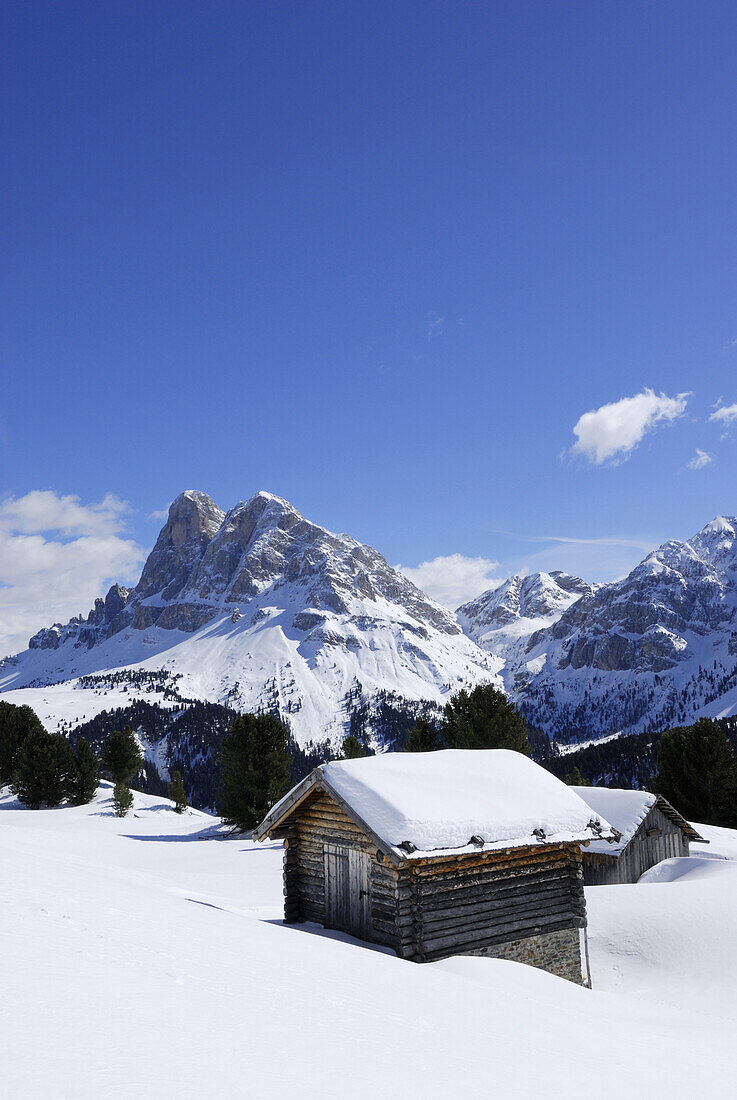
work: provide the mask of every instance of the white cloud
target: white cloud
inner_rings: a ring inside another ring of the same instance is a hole
[[[123,515],[128,511],[128,505],[110,493],[98,504],[82,505],[76,496],[59,496],[53,492],[34,490],[20,498],[8,497],[0,505],[0,527],[22,533],[58,532],[62,535],[92,535],[117,531],[121,528]]]
[[[645,434],[661,422],[672,422],[684,414],[689,394],[683,393],[671,398],[662,393],[658,395],[652,389],[646,388],[639,394],[624,398],[583,414],[572,430],[577,438],[571,451],[585,455],[593,464],[600,465],[608,461],[626,458],[642,440]]]
[[[737,402],[731,405],[718,407],[709,417],[709,422],[717,422],[729,426],[737,422]]]
[[[148,514],[146,518],[151,521],[160,522],[164,522],[168,519],[169,509],[165,508],[160,510],[155,510]]]
[[[458,553],[445,556],[440,556],[430,561],[420,563],[416,568],[395,566],[400,572],[439,603],[453,610],[462,604],[472,599],[491,587],[497,586],[503,578],[496,574],[500,563],[481,557],[471,558]]]
[[[706,452],[698,448],[696,448],[695,454],[687,465],[688,469],[695,470],[702,469],[713,462],[713,457]]]
[[[113,581],[132,582],[143,560],[143,550],[123,532],[123,517],[129,506],[110,494],[100,502],[84,505],[76,496],[62,496],[50,491],[33,491],[20,498],[10,497],[0,503],[0,656],[25,649],[29,637],[40,628],[87,611]]]

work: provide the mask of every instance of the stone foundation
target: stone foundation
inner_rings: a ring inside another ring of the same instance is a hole
[[[586,933],[584,929],[573,928],[510,941],[505,943],[463,953],[471,955],[509,960],[534,966],[581,985],[590,986]]]

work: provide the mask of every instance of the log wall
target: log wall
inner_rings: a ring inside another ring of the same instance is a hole
[[[410,861],[399,870],[398,896],[407,903],[398,913],[404,957],[428,961],[459,954],[498,953],[492,950],[500,946],[568,930],[575,933],[572,939],[578,940],[578,930],[586,927],[586,914],[580,854],[577,845],[538,845],[529,847],[487,852],[444,860]],[[580,956],[576,950],[579,976],[583,973]]]

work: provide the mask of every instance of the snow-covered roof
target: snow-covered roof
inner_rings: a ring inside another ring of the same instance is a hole
[[[691,840],[704,841],[697,831],[662,797],[650,792],[638,790],[613,789],[602,787],[573,786],[572,788],[591,808],[595,813],[606,817],[607,821],[621,834],[621,838],[614,844],[599,841],[592,842],[588,850],[594,853],[618,856],[631,841],[647,815],[656,803],[661,811],[683,830]]]
[[[444,750],[430,753],[387,753],[355,760],[336,761],[320,766],[273,808],[255,833],[261,840],[286,817],[313,788],[324,788],[384,850],[401,860],[433,853],[461,852],[535,844],[586,841],[612,834],[608,822],[597,814],[569,787],[519,752],[507,750]]]

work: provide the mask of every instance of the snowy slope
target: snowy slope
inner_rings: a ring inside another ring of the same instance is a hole
[[[675,861],[692,871],[670,881],[588,890],[594,992],[518,964],[472,957],[419,966],[313,925],[281,925],[281,850],[277,844],[256,845],[240,837],[223,840],[214,820],[197,814],[178,818],[164,800],[136,795],[136,815],[120,821],[110,815],[110,790],[89,807],[25,812],[8,796],[0,799],[2,878],[14,886],[0,896],[0,956],[3,960],[0,1012],[0,1060],[3,1094],[28,1100],[51,1096],[64,1100],[127,1100],[134,1097],[247,1096],[257,1100],[336,1098],[491,1096],[553,1100],[667,1095],[675,1100],[726,1100],[734,1095],[733,1038],[737,1017],[737,954],[733,923],[737,904],[737,863],[713,860],[704,871],[699,861]]]
[[[357,715],[377,749],[410,723],[412,708],[439,709],[455,689],[487,680],[505,688],[532,724],[562,745],[651,728],[662,729],[701,716],[737,715],[737,520],[719,516],[687,542],[666,542],[620,582],[592,586],[561,572],[516,576],[450,614],[393,569],[376,550],[309,522],[284,500],[262,491],[224,514],[205,494],[190,490],[177,498],[134,590],[113,586],[88,615],[37,633],[26,652],[0,662],[0,696],[35,707],[49,728],[64,728],[140,696],[152,701],[196,698],[248,710],[273,709],[287,719],[299,744],[340,743]],[[125,668],[166,674],[153,691],[131,680],[102,687],[81,677]],[[384,733],[377,715],[387,705],[403,717]]]
[[[438,707],[460,685],[495,679],[501,662],[482,651],[462,632],[454,617],[391,568],[380,554],[345,535],[336,535],[304,519],[289,503],[262,491],[224,515],[204,493],[188,491],[176,499],[135,590],[113,587],[88,616],[39,632],[26,652],[0,663],[0,691],[7,700],[38,707],[41,719],[51,726],[116,705],[96,685],[88,687],[79,677],[115,669],[162,670],[176,678],[179,696],[227,703],[237,709],[275,709],[287,718],[299,743],[328,741],[339,745],[347,729],[352,707],[375,700],[378,692],[392,693],[400,700],[426,700]],[[129,700],[138,693],[135,683],[125,685]]]

